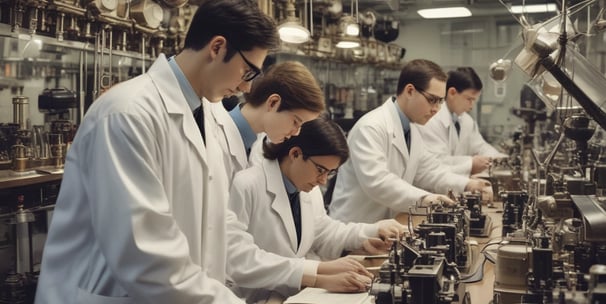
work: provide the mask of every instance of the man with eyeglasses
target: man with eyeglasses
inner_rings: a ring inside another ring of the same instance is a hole
[[[468,113],[479,99],[482,89],[482,82],[472,67],[460,67],[448,73],[446,100],[446,105],[424,126],[420,128],[421,134],[430,152],[434,153],[443,164],[450,167],[450,171],[467,176],[479,173],[489,168],[492,158],[499,157],[507,157],[485,141],[479,131],[478,125]]]
[[[65,171],[44,251],[35,303],[66,304],[100,303],[245,303],[225,286],[227,246],[226,222],[228,185],[220,150],[214,136],[206,133],[209,111],[203,108],[202,97],[216,103],[223,97],[248,91],[252,80],[260,74],[260,68],[269,50],[275,48],[279,43],[275,22],[260,10],[256,1],[223,0],[202,2],[192,19],[181,53],[169,59],[161,53],[145,74],[113,87],[96,100],[85,116],[66,158]],[[301,281],[302,263],[293,259],[281,262],[282,284],[297,284]]]
[[[437,64],[428,60],[418,59],[409,62],[402,68],[397,87],[397,95],[389,98],[383,105],[364,115],[353,127],[348,136],[351,158],[340,168],[329,209],[331,217],[347,222],[362,222],[371,223],[381,219],[394,218],[397,214],[410,211],[411,206],[428,206],[435,203],[454,204],[452,200],[444,195],[451,189],[456,192],[479,190],[486,186],[486,182],[458,175],[447,171],[433,155],[427,152],[427,148],[418,129],[436,114],[444,100],[446,75]]]
[[[264,159],[258,164],[237,173],[230,191],[229,208],[236,214],[238,219],[252,236],[256,245],[265,251],[289,258],[312,258],[323,261],[318,265],[318,273],[312,286],[338,292],[357,292],[366,291],[371,281],[371,276],[360,263],[350,258],[340,258],[344,250],[365,249],[371,254],[385,253],[391,246],[389,239],[402,235],[406,228],[392,219],[380,221],[374,224],[342,223],[327,216],[319,186],[324,185],[337,169],[348,157],[348,148],[344,134],[337,124],[327,119],[319,118],[305,123],[301,128],[300,134],[277,144],[264,142]],[[254,303],[267,298],[274,290],[270,288],[247,288],[243,286],[238,293],[246,297],[248,303]],[[235,253],[246,252],[250,244],[243,243],[231,248]],[[297,290],[277,289],[284,298],[294,294]],[[336,266],[344,264],[352,265],[350,271],[343,271]]]

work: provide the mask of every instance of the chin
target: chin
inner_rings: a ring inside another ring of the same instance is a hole
[[[285,138],[271,139],[273,138],[268,137],[270,142],[274,144],[279,144],[285,141]]]

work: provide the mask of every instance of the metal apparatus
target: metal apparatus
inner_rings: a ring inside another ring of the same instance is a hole
[[[464,284],[460,283],[461,277],[461,272],[468,270],[471,262],[471,254],[466,242],[469,236],[469,212],[464,205],[451,208],[437,206],[429,208],[427,215],[427,220],[422,223],[414,231],[416,235],[394,243],[389,258],[381,267],[378,277],[371,287],[370,294],[375,295],[377,304],[424,304],[469,303],[464,290]]]

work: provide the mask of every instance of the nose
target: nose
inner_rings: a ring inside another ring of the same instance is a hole
[[[328,178],[328,174],[326,173],[323,174],[318,177],[318,182],[322,185],[326,185]]]
[[[252,82],[253,81],[242,81],[238,87],[237,87],[239,91],[246,93],[249,93],[251,88]]]
[[[292,136],[298,136],[300,133],[301,128],[300,127],[296,127],[293,131],[292,133],[291,131]]]
[[[441,108],[441,104],[437,103],[433,104],[431,108],[432,112],[433,113],[437,113],[440,109]]]

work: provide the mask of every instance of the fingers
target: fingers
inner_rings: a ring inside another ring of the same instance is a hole
[[[354,259],[349,257],[344,257],[339,259],[343,262],[343,271],[352,271],[356,273],[370,277],[372,277],[372,275],[361,263]]]
[[[356,273],[347,273],[345,286],[346,292],[362,292],[368,290],[372,282],[370,277],[363,276]]]
[[[373,277],[373,276],[362,264],[358,263],[359,265],[359,267],[357,267],[355,272],[360,275],[364,276],[369,279]]]
[[[407,228],[393,220],[393,223],[389,223],[392,224],[386,227],[384,227],[380,228],[378,232],[379,236],[379,237],[382,241],[397,240],[401,239],[402,236],[407,232]]]
[[[443,195],[440,195],[439,198],[442,202],[444,205],[449,206],[454,206],[456,204],[455,201],[454,201],[448,197]]]

